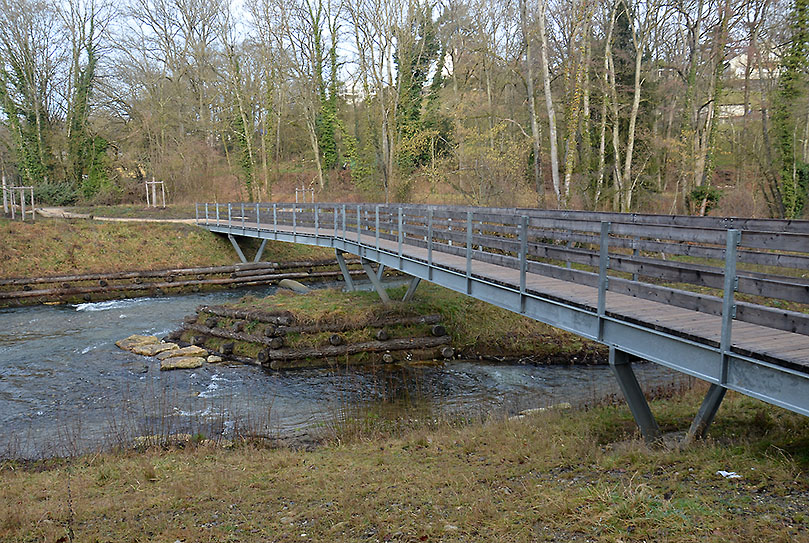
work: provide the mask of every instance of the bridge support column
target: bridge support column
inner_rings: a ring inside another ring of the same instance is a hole
[[[241,263],[249,263],[244,253],[239,245],[237,239],[231,234],[227,234],[228,238],[235,250],[240,259]],[[261,244],[257,251],[253,260],[254,263],[258,263],[260,261],[267,243],[267,239],[263,239]]]
[[[380,263],[377,268],[376,273],[379,280],[381,281],[385,269],[385,265]]]
[[[234,236],[231,234],[226,235],[234,248],[242,263],[247,263],[248,261]]]
[[[611,346],[609,352],[609,363],[618,381],[620,387],[626,399],[635,420],[646,442],[652,442],[660,438],[660,430],[632,368],[630,355]]]
[[[382,302],[386,305],[390,303],[390,299],[387,294],[376,272],[371,265],[371,261],[362,258],[361,261],[362,266],[372,284],[382,300]]]
[[[402,301],[407,302],[411,301],[419,284],[420,284],[421,279],[417,277],[413,277],[405,294],[403,297]]]
[[[263,239],[258,250],[257,251],[255,256],[253,260],[254,264],[260,262],[262,256],[268,240],[267,239]]]
[[[712,384],[701,406],[684,439],[685,444],[692,443],[695,439],[700,439],[704,438],[707,431],[714,419],[725,395],[726,389],[720,385]]]
[[[335,253],[337,262],[345,281],[346,285],[346,290],[350,292],[355,291],[354,283],[347,267],[345,260],[343,256],[344,252],[336,248]]]

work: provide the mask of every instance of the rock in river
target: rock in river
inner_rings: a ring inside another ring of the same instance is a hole
[[[187,347],[165,351],[158,354],[157,357],[160,360],[177,357],[204,357],[208,355],[208,351],[200,347],[193,345]]]
[[[204,359],[200,357],[172,357],[161,361],[161,370],[188,369],[192,369],[197,368],[203,365]]]
[[[151,344],[155,344],[159,343],[159,339],[155,336],[147,336],[135,334],[116,342],[116,346],[122,349],[131,351],[133,347],[141,345]]]
[[[156,343],[152,344],[138,345],[130,349],[133,353],[145,356],[154,356],[165,351],[175,350],[178,349],[178,345],[174,343]]]

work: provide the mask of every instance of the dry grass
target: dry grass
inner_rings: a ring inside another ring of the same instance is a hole
[[[238,258],[227,239],[193,226],[172,224],[99,222],[83,220],[42,219],[33,224],[0,219],[0,277],[34,277],[69,273],[104,272],[224,265],[236,263]],[[333,253],[321,249],[269,241],[264,253],[264,260],[274,261],[327,258]],[[248,244],[243,248],[248,256],[254,254],[254,248]]]
[[[719,415],[710,441],[685,449],[650,449],[635,439],[630,415],[624,407],[604,407],[585,412],[549,412],[521,421],[495,420],[472,426],[437,425],[429,429],[415,428],[389,438],[371,431],[348,442],[338,441],[310,452],[242,446],[229,451],[203,447],[95,456],[23,466],[8,464],[0,470],[0,541],[515,541],[809,541],[809,480],[806,475],[809,420],[740,396],[730,395]],[[665,429],[685,428],[700,399],[695,393],[685,398],[654,403]],[[728,469],[742,474],[740,479],[724,479],[715,472]]]

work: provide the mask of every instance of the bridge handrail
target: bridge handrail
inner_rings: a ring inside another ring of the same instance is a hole
[[[603,289],[716,315],[724,315],[725,298],[734,298],[729,310],[738,320],[809,335],[809,315],[802,311],[809,307],[809,278],[795,274],[809,267],[809,234],[778,231],[719,229],[720,219],[674,217],[680,224],[672,226],[654,223],[666,216],[585,212],[385,204],[202,204],[207,225],[216,217],[230,227],[243,228],[260,223],[278,228],[319,228],[320,234],[357,239],[364,235],[395,242],[468,257],[470,274],[472,259],[598,287],[605,282]],[[723,219],[726,223],[757,227],[800,225],[809,221],[791,221]],[[756,303],[760,297],[798,305],[788,309]],[[602,270],[601,240],[607,239],[607,270]],[[681,283],[708,291],[693,292],[676,287]],[[767,267],[762,270],[736,268],[738,264]],[[732,249],[727,244],[729,232],[737,232]],[[756,298],[742,301],[735,300],[735,292]],[[728,273],[732,272],[731,293],[727,292]],[[622,221],[596,221],[597,217],[614,218]],[[601,235],[606,223],[610,224],[606,239]],[[198,203],[197,220],[201,222],[203,215]],[[739,250],[743,247],[761,249],[757,251]],[[700,222],[708,223],[710,227],[694,226]],[[674,255],[688,260],[669,260]]]

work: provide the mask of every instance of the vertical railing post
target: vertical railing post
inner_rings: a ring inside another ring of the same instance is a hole
[[[611,226],[611,222],[601,222],[601,226],[599,256],[599,269],[598,292],[597,308],[598,322],[598,340],[602,340],[603,336],[604,318],[606,310],[606,293],[609,286],[609,282],[607,273],[609,268],[609,238]]]
[[[526,290],[527,268],[527,242],[528,216],[523,215],[520,219],[520,229],[519,233],[520,247],[520,252],[519,256],[520,264],[520,312],[525,313],[525,298]]]
[[[244,203],[241,203],[240,206],[241,220],[242,234],[246,233],[245,232],[245,210]]]
[[[316,204],[313,205],[314,213],[314,218],[315,236],[316,242],[319,235],[319,226],[318,205]]]
[[[738,287],[738,280],[736,272],[737,264],[737,249],[741,239],[741,231],[736,229],[729,229],[727,233],[725,257],[723,307],[722,312],[722,327],[720,339],[721,361],[721,373],[719,377],[720,384],[727,383],[729,357],[732,345],[732,322],[736,315],[736,307],[734,294]]]
[[[356,215],[357,219],[357,242],[358,246],[360,245],[361,241],[361,206],[357,205]]]
[[[293,206],[292,215],[292,225],[293,237],[293,241],[295,241],[295,237],[297,234],[297,214],[298,206],[296,205],[297,206]]]
[[[398,247],[399,267],[402,267],[402,253],[403,237],[403,210],[400,204],[398,210],[398,227],[397,225],[398,233]]]
[[[467,294],[471,294],[471,283],[472,261],[472,211],[467,211],[466,238],[466,274]]]
[[[195,223],[198,227],[199,225],[199,203],[197,202],[195,202]]]
[[[35,210],[34,195],[34,191],[33,186],[30,190],[31,202],[32,222],[35,221],[36,209]]]
[[[278,238],[278,234],[277,213],[277,204],[273,203],[272,209],[273,219],[273,228],[275,239],[276,241]]]
[[[346,206],[344,203],[341,210],[342,214],[342,236],[344,240],[347,238],[347,231],[346,220],[347,222],[346,213]]]
[[[433,247],[433,219],[434,211],[432,207],[430,207],[428,213],[428,238],[427,242],[428,246],[428,276],[430,280],[432,280],[433,270],[433,253],[432,255]]]
[[[209,219],[209,205],[207,201],[205,204],[205,224],[208,225]]]
[[[256,202],[256,230],[259,231],[260,229],[260,204]]]
[[[375,240],[376,250],[378,254],[379,248],[379,231],[380,227],[379,210],[379,203],[375,207]]]
[[[228,203],[228,227],[229,229],[232,228],[232,204],[230,203]]]
[[[338,207],[335,205],[333,209],[333,238],[337,238],[338,236]]]
[[[216,201],[215,205],[216,225],[219,226],[220,222],[220,216],[219,207],[219,203],[217,202]]]

